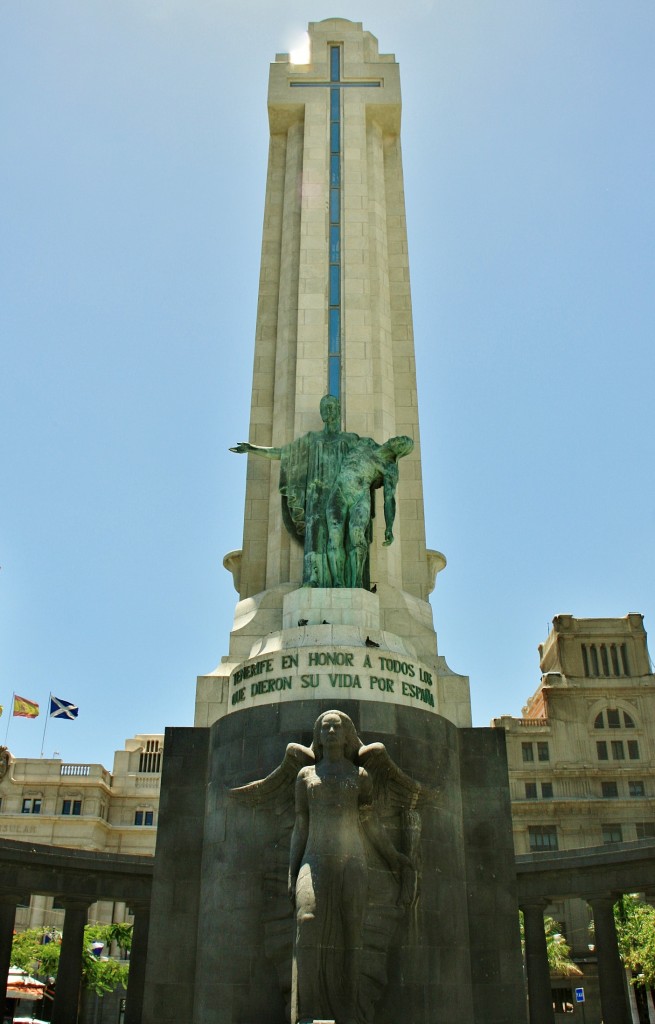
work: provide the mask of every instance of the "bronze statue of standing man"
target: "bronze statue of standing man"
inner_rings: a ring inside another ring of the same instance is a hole
[[[229,450],[240,454],[248,453],[281,462],[279,488],[282,498],[282,512],[287,531],[304,547],[303,570],[303,587],[370,587],[369,549],[372,538],[373,489],[384,487],[385,546],[393,541],[392,527],[395,516],[395,491],[398,479],[397,459],[410,452],[414,444],[410,438],[393,438],[381,445],[369,438],[342,431],[339,399],[327,394],[320,401],[320,412],[324,426],[322,431],[312,431],[280,447],[267,447],[241,442]]]
[[[285,526],[292,537],[304,545],[303,574],[303,586],[318,587],[333,587],[327,556],[327,532],[326,505],[339,471],[344,456],[359,439],[358,434],[341,432],[341,416],[339,399],[328,394],[321,399],[320,412],[324,426],[322,431],[312,431],[282,447],[265,447],[242,442],[229,450],[239,453],[249,453],[281,462],[279,490],[282,496],[282,509]]]

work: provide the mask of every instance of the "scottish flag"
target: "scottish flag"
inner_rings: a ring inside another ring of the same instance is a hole
[[[62,719],[73,720],[78,716],[79,709],[77,705],[62,699],[55,697],[51,695],[50,700],[50,708],[49,717]]]

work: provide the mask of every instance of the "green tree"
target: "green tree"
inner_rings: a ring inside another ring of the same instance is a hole
[[[544,916],[544,923],[548,962],[551,973],[567,977],[578,977],[583,973],[570,957],[570,948],[562,933],[561,926],[552,916]],[[521,945],[525,956],[524,922],[523,913],[519,911],[520,919]]]
[[[85,929],[82,954],[82,979],[83,985],[101,995],[121,985],[126,988],[129,966],[111,958],[98,958],[91,950],[92,943],[99,941],[105,943],[105,950],[109,950],[111,942],[116,941],[123,953],[131,946],[131,925],[87,925]],[[61,945],[61,934],[45,928],[27,930],[14,936],[12,951],[12,964],[30,973],[43,977],[52,977],[56,979]]]
[[[614,910],[620,954],[626,966],[633,971],[635,984],[651,987],[655,986],[655,908],[644,902],[636,895],[623,895],[615,905]]]
[[[581,976],[583,972],[570,957],[570,947],[567,943],[561,931],[561,925],[550,916],[545,916],[544,921],[546,936],[548,959],[550,972],[569,977]]]
[[[58,932],[53,934],[49,929],[42,928],[27,930],[14,935],[12,947],[12,965],[31,974],[39,974],[44,977],[51,976],[56,977],[59,961],[61,937]]]

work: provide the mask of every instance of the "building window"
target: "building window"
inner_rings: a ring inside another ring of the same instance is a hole
[[[629,758],[632,760],[638,760],[640,756],[639,753],[639,746],[638,741],[634,740],[630,740],[627,742]]]
[[[613,729],[623,728],[630,729],[635,728],[635,723],[631,715],[621,709],[613,708],[609,708],[604,711],[599,712],[594,721],[594,729],[605,729],[605,720],[607,720],[607,727]]]
[[[557,851],[558,847],[557,830],[556,826],[528,826],[529,843],[531,852]]]
[[[81,815],[81,809],[82,803],[81,799],[63,799],[61,815],[70,815],[77,816]]]
[[[574,1014],[573,994],[571,988],[559,987],[551,989],[552,1004],[554,1013],[559,1014]]]
[[[612,643],[608,644],[582,644],[582,658],[584,674],[588,677],[611,676],[629,676],[629,670],[626,645],[622,644]]]
[[[629,795],[632,797],[645,797],[645,786],[643,781],[630,780],[628,784],[629,788]]]
[[[541,762],[549,761],[549,746],[547,742],[538,742],[537,745],[538,760]]]
[[[152,826],[154,823],[154,814],[153,810],[139,809],[135,811],[134,820],[134,824],[137,826]]]
[[[42,799],[40,798],[25,798],[22,803],[22,814],[41,814]]]
[[[623,741],[611,741],[612,757],[615,760],[625,760],[625,754]]]
[[[541,794],[543,799],[549,799],[553,797],[553,784],[550,782],[543,782],[541,785]]]
[[[536,782],[525,782],[525,799],[537,799],[537,786]]]
[[[522,758],[523,762],[534,762],[534,756],[533,743],[524,742],[521,744],[522,752]]]
[[[601,784],[603,798],[618,798],[618,786],[616,781],[603,781]]]
[[[637,822],[635,825],[637,839],[655,838],[655,822]]]
[[[607,743],[604,741],[597,741],[596,744],[597,752],[597,756],[599,760],[608,760],[608,754]]]
[[[146,740],[145,749],[141,752],[139,760],[139,773],[161,774],[161,766],[162,752],[159,740]]]
[[[602,836],[603,844],[607,845],[615,843],[619,843],[623,841],[622,830],[622,825],[615,823],[610,824],[602,824]]]

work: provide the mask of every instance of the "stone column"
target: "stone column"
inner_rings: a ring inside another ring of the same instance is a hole
[[[78,1009],[82,968],[82,954],[84,931],[91,900],[65,899],[61,901],[65,909],[65,915],[59,964],[55,992],[52,1017],[53,1024],[75,1024],[78,1018]]]
[[[554,1024],[554,1015],[552,1005],[551,987],[543,913],[546,902],[541,900],[530,903],[525,903],[520,906],[524,916],[525,955],[528,987],[529,1015],[530,1024]]]
[[[630,983],[631,981],[632,973],[624,968],[625,980],[628,997],[630,1017],[632,1024],[640,1024],[640,1018],[636,994],[635,986]]]
[[[51,923],[54,919],[52,915],[52,907],[53,901],[51,897],[40,895],[32,895],[30,903],[28,922],[27,928],[41,928]]]
[[[593,913],[601,1005],[603,1019],[614,1024],[631,1024],[631,1016],[626,995],[623,966],[619,956],[613,909],[615,898],[609,895],[589,897],[587,901],[591,907]]]
[[[11,959],[14,924],[17,904],[20,898],[17,894],[9,892],[0,892],[0,993],[2,1001],[1,1005],[4,1007],[5,1003],[8,974],[11,964]]]
[[[143,1000],[150,918],[150,903],[131,903],[135,918],[134,920],[129,972],[125,1015],[124,1024],[140,1024],[142,1017]]]

